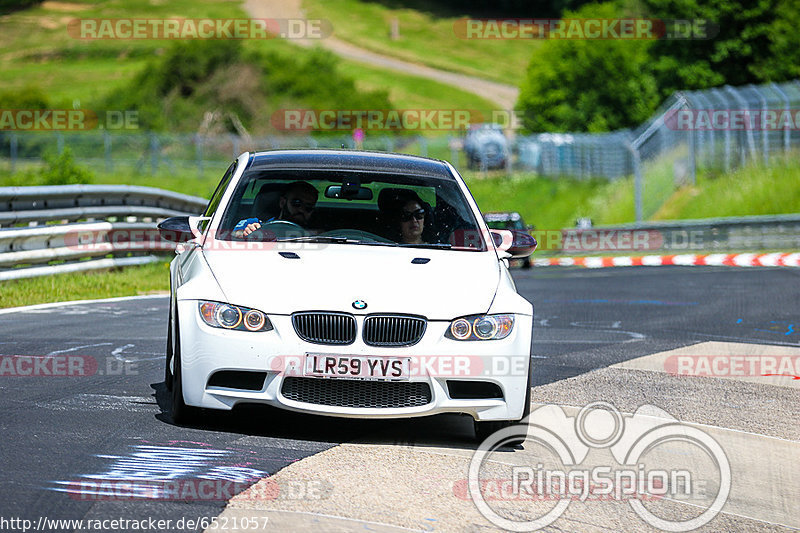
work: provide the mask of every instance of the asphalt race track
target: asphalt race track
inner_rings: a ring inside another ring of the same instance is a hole
[[[223,415],[210,415],[196,427],[177,427],[171,423],[162,375],[168,298],[158,297],[47,307],[0,314],[0,462],[4,479],[0,487],[0,519],[29,520],[41,530],[75,531],[41,519],[171,519],[170,531],[203,531],[216,516],[217,530],[299,530],[315,527],[320,531],[376,530],[489,531],[500,529],[483,517],[462,490],[474,448],[471,420],[457,415],[395,421],[363,421],[304,416],[267,408],[247,408]],[[676,376],[668,373],[670,355],[762,356],[800,357],[800,268],[640,267],[589,269],[557,267],[513,271],[519,292],[535,304],[533,408],[553,402],[573,414],[592,401],[608,402],[627,415],[648,404],[712,436],[727,454],[732,474],[730,494],[721,513],[699,530],[740,530],[787,531],[799,529],[800,389],[799,370],[776,369],[777,376]],[[573,504],[546,531],[658,530],[632,512],[626,502],[589,500]],[[102,483],[157,479],[177,482],[158,494],[109,493]],[[672,502],[660,511],[675,520],[693,506]],[[526,445],[504,453],[509,462],[523,459],[536,447]],[[505,509],[504,514],[524,522],[526,514]],[[60,368],[72,376],[47,376]],[[0,521],[0,531],[20,530]],[[38,376],[17,375],[32,369],[36,367]]]

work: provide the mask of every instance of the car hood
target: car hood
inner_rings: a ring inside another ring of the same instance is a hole
[[[269,314],[290,314],[297,311],[318,310],[347,312],[355,314],[384,313],[404,313],[422,315],[432,320],[450,320],[458,316],[487,312],[498,287],[500,271],[496,255],[492,252],[454,251],[356,245],[325,244],[318,249],[293,249],[298,258],[283,257],[289,249],[275,250],[205,250],[203,254],[228,302],[261,310]],[[368,304],[364,310],[354,310],[352,303],[361,299]],[[411,263],[415,258],[430,259],[426,262]]]

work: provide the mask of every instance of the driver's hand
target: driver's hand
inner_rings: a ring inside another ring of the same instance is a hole
[[[255,231],[261,227],[261,223],[255,222],[250,224],[249,224],[244,228],[243,232],[243,236],[246,236]]]

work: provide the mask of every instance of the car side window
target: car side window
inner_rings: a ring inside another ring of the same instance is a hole
[[[211,218],[215,214],[223,196],[234,173],[236,166],[236,161],[234,161],[227,170],[224,175],[211,198],[203,214],[203,217],[208,217],[209,220],[204,220],[199,223],[198,226],[201,232],[205,232]]]

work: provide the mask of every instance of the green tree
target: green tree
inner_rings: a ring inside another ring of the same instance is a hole
[[[93,176],[91,172],[77,164],[70,149],[66,146],[60,154],[46,153],[44,159],[47,165],[39,170],[38,181],[48,185],[83,184],[93,182]]]
[[[546,41],[533,53],[516,108],[521,114],[523,128],[529,132],[546,131],[578,131],[601,132],[638,125],[652,114],[659,102],[655,81],[647,71],[649,41],[614,39],[552,39]],[[610,19],[620,17],[620,11],[613,3],[586,5],[576,12],[565,14],[565,18],[591,18]]]
[[[705,39],[661,39],[654,43],[651,52],[653,59],[651,67],[658,84],[661,95],[666,96],[677,90],[702,89],[726,84],[739,85],[769,81],[782,81],[800,76],[800,0],[641,0],[648,16],[662,19],[705,20],[710,22],[718,33]]]
[[[364,91],[357,88],[354,80],[338,71],[338,60],[332,53],[319,49],[293,55],[272,51],[246,51],[238,41],[191,41],[177,44],[167,50],[163,56],[152,61],[129,84],[114,91],[105,100],[105,106],[111,109],[137,110],[140,127],[153,130],[196,131],[207,111],[220,111],[222,116],[235,115],[250,132],[258,134],[271,131],[270,115],[280,108],[353,109],[392,109],[387,91]],[[225,123],[230,131],[235,131],[233,123]]]

